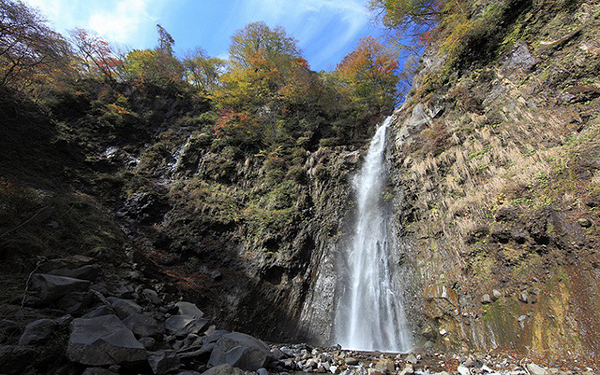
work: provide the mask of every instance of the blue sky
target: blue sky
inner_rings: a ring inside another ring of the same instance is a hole
[[[355,49],[358,38],[379,35],[384,31],[374,23],[372,14],[367,9],[367,0],[23,0],[28,4],[39,9],[57,31],[66,34],[66,30],[81,27],[94,31],[114,43],[129,48],[154,48],[157,37],[155,24],[159,23],[174,37],[176,53],[180,54],[200,46],[210,55],[226,58],[231,35],[251,22],[263,21],[270,26],[283,26],[289,35],[297,39],[305,57],[314,70],[331,70],[348,53]]]

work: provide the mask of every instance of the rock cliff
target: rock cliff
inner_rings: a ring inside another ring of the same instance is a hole
[[[390,173],[396,196],[396,223],[400,234],[415,245],[406,249],[418,276],[412,283],[415,311],[425,344],[458,351],[470,348],[512,350],[540,355],[596,357],[600,346],[597,333],[600,328],[598,289],[599,278],[598,263],[600,176],[599,154],[600,64],[600,5],[596,2],[570,1],[510,1],[471,1],[445,15],[425,53],[409,99],[397,112],[389,155]]]

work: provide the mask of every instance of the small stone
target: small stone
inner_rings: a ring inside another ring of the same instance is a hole
[[[407,354],[409,355],[405,358],[405,362],[409,363],[413,365],[416,365],[418,361],[415,355],[411,353],[412,354]]]
[[[264,368],[260,368],[257,370],[257,374],[260,375],[268,375],[268,371]]]
[[[530,363],[525,366],[531,375],[547,375],[547,371],[543,368],[539,366],[534,363]]]
[[[591,227],[592,224],[590,220],[586,218],[581,218],[577,220],[577,221],[580,226],[584,228],[588,228]]]
[[[460,375],[470,375],[470,371],[468,367],[467,368],[464,364],[460,364],[457,369]]]
[[[356,358],[352,357],[348,357],[344,359],[344,362],[346,365],[355,366],[359,364],[359,360]]]
[[[447,334],[447,330],[445,329],[441,329],[439,332],[441,336],[445,336]]]
[[[398,375],[405,375],[414,374],[414,369],[412,364],[408,363],[405,367]]]
[[[519,301],[524,302],[522,303],[527,303],[528,301],[528,294],[525,292],[521,292],[518,297]]]
[[[495,289],[492,291],[492,295],[491,297],[492,301],[495,301],[501,298],[502,297],[502,293],[499,291]]]
[[[158,295],[156,291],[149,289],[144,289],[142,292],[142,296],[149,302],[155,305],[161,304],[161,300]]]
[[[143,337],[138,340],[143,345],[146,350],[152,350],[156,343],[156,341],[154,338],[150,337]]]
[[[376,370],[383,371],[394,372],[395,368],[394,362],[390,359],[384,358],[375,364],[375,368]]]
[[[492,302],[491,298],[489,294],[483,294],[481,298],[481,304],[490,304]]]
[[[210,275],[213,280],[217,281],[222,279],[222,275],[220,271],[216,270],[214,271],[212,271]]]
[[[313,359],[309,359],[303,367],[303,369],[314,369],[318,368],[318,363],[317,361]]]

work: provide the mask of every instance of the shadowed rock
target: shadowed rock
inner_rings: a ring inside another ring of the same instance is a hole
[[[235,332],[224,335],[220,338],[212,352],[209,362],[209,366],[217,366],[223,364],[228,364],[246,370],[255,371],[267,364],[270,357],[270,350],[265,343],[251,336],[242,333]]]
[[[73,278],[69,277],[46,274],[34,274],[31,281],[31,290],[37,292],[39,298],[44,302],[52,302],[67,294],[74,292],[86,291],[90,285],[90,281]]]
[[[136,339],[131,331],[114,315],[107,315],[89,319],[75,319],[71,324],[72,331],[69,340],[67,350],[67,356],[71,361],[92,366],[100,366],[117,364],[132,363],[145,361],[147,357],[147,353],[143,345]]]

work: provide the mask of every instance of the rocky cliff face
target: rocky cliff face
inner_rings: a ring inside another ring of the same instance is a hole
[[[457,350],[469,348],[514,350],[542,355],[596,356],[600,347],[597,333],[600,326],[598,287],[600,280],[598,245],[600,224],[600,150],[599,146],[600,72],[600,5],[596,2],[568,1],[507,1],[499,2],[477,1],[453,10],[441,24],[434,42],[426,51],[409,100],[397,111],[389,160],[396,198],[397,228],[403,228],[399,233],[415,244],[406,250],[418,275],[412,283],[414,306],[413,313],[428,344]]]

